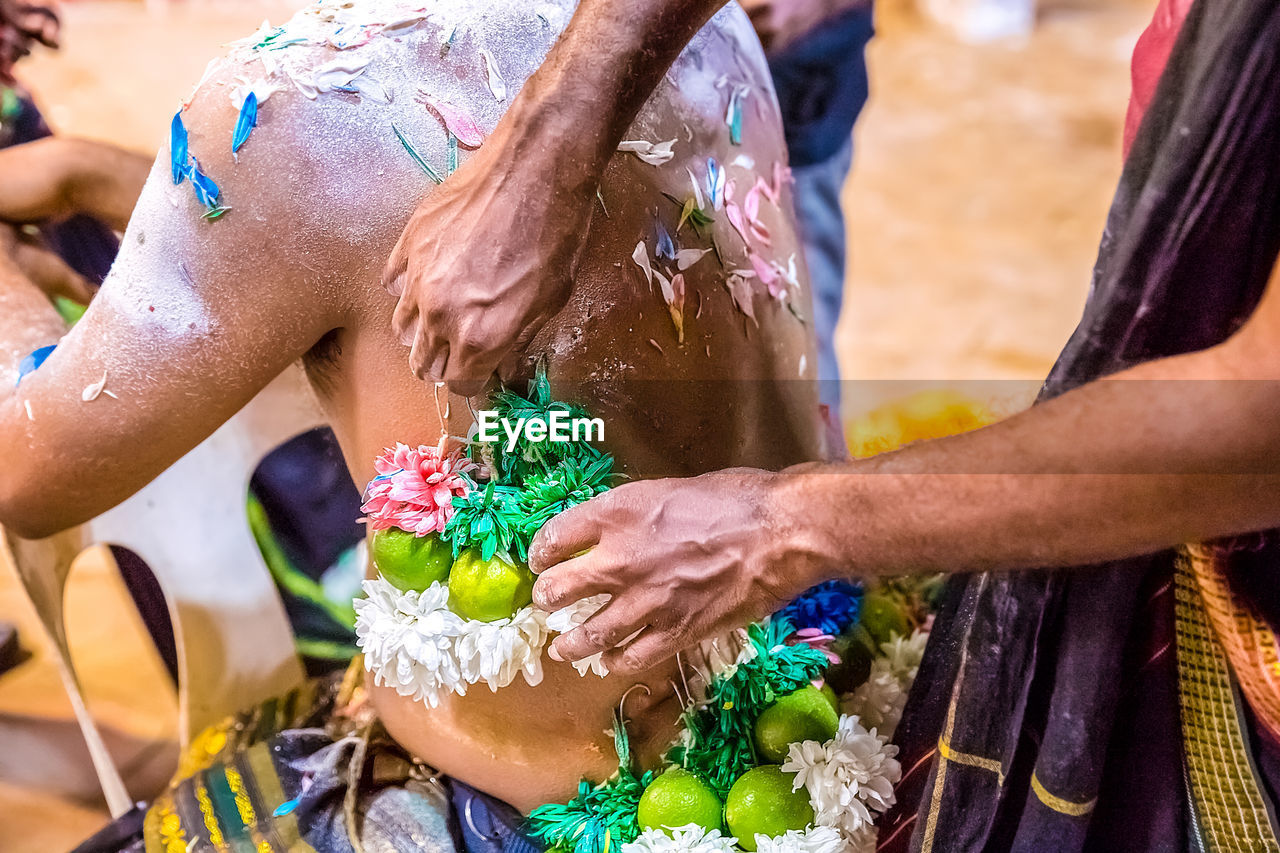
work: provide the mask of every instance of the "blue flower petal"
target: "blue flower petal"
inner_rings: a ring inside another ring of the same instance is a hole
[[[717,187],[720,167],[714,158],[708,158],[707,163],[707,174],[706,185],[709,203],[714,208],[717,200]]]
[[[726,119],[726,123],[729,127],[731,144],[740,145],[742,137],[742,101],[746,91],[742,89],[736,89],[730,95]]]
[[[281,817],[289,814],[297,808],[300,802],[298,798],[294,798],[279,805],[273,812],[273,817]]]
[[[198,200],[207,208],[214,208],[218,206],[220,191],[216,183],[201,171],[197,161],[193,157],[187,175],[191,181]]]
[[[247,95],[241,108],[237,122],[233,133],[232,148],[233,153],[237,152],[245,143],[253,129],[257,126],[258,102],[256,94],[251,91]]]
[[[15,387],[19,384],[26,375],[33,372],[41,366],[53,352],[56,348],[56,344],[38,348],[23,358],[19,364],[17,381],[15,383]]]
[[[662,223],[658,221],[657,226],[658,237],[655,254],[659,258],[669,260],[674,260],[676,256],[676,248],[673,240],[670,234]]]
[[[174,115],[171,124],[171,162],[172,176],[174,185],[180,185],[187,174],[189,157],[188,134],[179,112]]]

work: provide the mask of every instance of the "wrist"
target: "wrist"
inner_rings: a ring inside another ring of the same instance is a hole
[[[825,511],[833,498],[825,492],[834,478],[820,465],[805,465],[768,475],[766,486],[767,511],[775,526],[772,542],[775,551],[770,562],[785,567],[797,594],[824,581],[854,575],[853,569],[842,555],[840,544],[828,524],[833,515]]]

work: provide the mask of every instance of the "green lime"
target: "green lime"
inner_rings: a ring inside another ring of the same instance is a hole
[[[452,554],[449,545],[434,535],[421,536],[396,528],[375,531],[370,542],[370,556],[376,568],[386,580],[399,589],[405,591],[424,591],[435,581],[446,581],[452,562]]]
[[[803,787],[798,791],[792,790],[794,774],[784,772],[776,765],[764,765],[747,771],[734,784],[727,795],[725,807],[725,819],[730,834],[738,839],[738,844],[743,850],[756,851],[756,835],[775,837],[791,830],[803,830],[813,821],[814,815],[807,790]]]
[[[505,553],[494,554],[489,560],[483,559],[479,550],[472,548],[463,552],[452,565],[448,580],[450,610],[465,618],[488,622],[510,617],[532,602],[532,589],[535,577],[525,564],[514,561]]]
[[[860,613],[860,622],[871,635],[878,647],[880,643],[890,642],[894,633],[904,636],[910,634],[906,617],[901,606],[893,598],[879,593],[874,592],[865,594]]]
[[[754,729],[754,739],[760,758],[773,763],[781,763],[786,760],[789,744],[810,740],[824,743],[836,735],[838,724],[838,715],[833,704],[822,691],[810,685],[779,698],[758,716]]]
[[[674,767],[652,781],[641,796],[638,807],[637,820],[642,829],[661,829],[669,835],[673,829],[695,824],[707,830],[722,828],[722,804],[714,791],[697,776],[679,767]]]

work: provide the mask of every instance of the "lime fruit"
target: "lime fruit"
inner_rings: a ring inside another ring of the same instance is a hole
[[[786,761],[790,744],[808,740],[824,743],[836,735],[838,724],[838,715],[832,703],[822,691],[810,685],[779,698],[758,716],[754,729],[754,739],[757,750],[762,759],[775,763]]]
[[[421,536],[396,528],[375,531],[370,542],[370,556],[379,573],[389,582],[402,591],[424,591],[435,581],[446,581],[453,560],[450,546],[434,535]]]
[[[873,638],[877,646],[882,643],[890,642],[894,633],[904,636],[909,635],[909,626],[901,606],[891,597],[873,592],[865,595],[861,606],[860,621]]]
[[[709,830],[722,828],[722,804],[715,792],[696,775],[678,767],[674,767],[653,780],[640,797],[637,813],[637,821],[642,829],[660,829],[671,836],[671,830],[694,824]]]
[[[532,589],[535,577],[525,564],[516,562],[508,555],[500,552],[485,560],[478,549],[467,549],[454,562],[450,571],[448,583],[450,609],[464,618],[490,622],[509,617],[532,602]]]
[[[776,765],[764,765],[747,771],[734,784],[726,797],[725,818],[729,833],[738,839],[738,845],[746,851],[756,851],[756,835],[775,837],[791,830],[803,830],[813,821],[814,815],[806,788],[792,791],[794,774],[784,772]]]

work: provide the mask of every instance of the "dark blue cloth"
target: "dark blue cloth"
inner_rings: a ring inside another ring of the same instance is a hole
[[[873,34],[873,5],[869,2],[832,18],[782,52],[770,58],[769,63],[781,109],[783,127],[793,169],[825,161],[837,153],[849,137],[869,94],[865,48]]]

